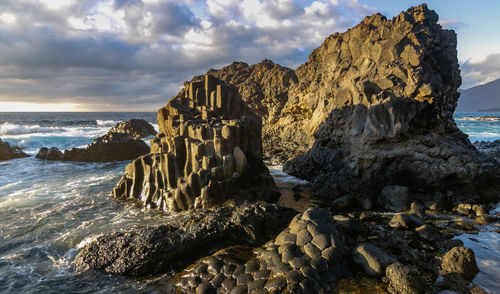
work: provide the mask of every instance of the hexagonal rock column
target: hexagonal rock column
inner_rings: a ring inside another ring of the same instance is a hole
[[[196,208],[206,208],[222,203],[228,199],[243,200],[256,200],[275,201],[280,195],[267,169],[262,160],[261,119],[246,106],[236,88],[225,84],[210,75],[205,75],[203,80],[190,82],[176,97],[171,99],[167,105],[158,111],[158,123],[160,131],[151,142],[151,153],[135,160],[126,167],[125,174],[112,192],[114,197],[123,199],[130,198],[139,200],[146,206],[175,212]]]
[[[247,254],[237,251],[242,248],[227,248],[200,260],[165,281],[165,292],[186,293],[211,293],[200,291],[206,289],[220,293],[331,293],[335,282],[345,274],[345,261],[346,251],[342,234],[332,216],[327,210],[318,208],[312,208],[294,217],[288,227],[284,230],[273,240]]]

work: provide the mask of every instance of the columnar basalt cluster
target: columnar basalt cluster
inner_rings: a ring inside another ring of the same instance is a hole
[[[311,208],[295,217],[287,228],[274,239],[263,246],[255,249],[249,255],[238,251],[242,248],[229,248],[218,252],[193,264],[167,281],[167,292],[184,293],[231,293],[331,293],[335,282],[344,275],[345,251],[343,238],[337,225],[328,211],[317,208]]]
[[[164,107],[158,111],[159,134],[151,141],[151,153],[137,159],[127,166],[125,174],[113,191],[114,197],[139,199],[144,205],[174,212],[196,208],[207,208],[231,199],[262,200],[273,201],[279,195],[269,172],[262,161],[261,122],[260,118],[250,110],[242,100],[236,88],[225,84],[210,75],[205,75],[202,81],[194,81],[190,83]]]

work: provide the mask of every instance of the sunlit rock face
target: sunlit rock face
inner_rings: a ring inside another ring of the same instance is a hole
[[[452,195],[456,199],[473,194],[494,197],[494,186],[487,184],[495,181],[496,174],[494,164],[476,151],[467,138],[457,127],[452,117],[460,94],[457,90],[461,83],[456,47],[456,35],[453,31],[443,29],[437,22],[439,16],[425,5],[413,7],[390,20],[379,14],[367,17],[358,25],[344,33],[331,36],[309,56],[309,60],[295,71],[299,82],[290,91],[289,100],[285,108],[295,106],[305,118],[301,132],[314,131],[314,142],[312,148],[304,155],[293,159],[284,166],[285,171],[313,182],[317,194],[336,197],[348,194],[356,194],[361,201],[375,197],[384,187],[394,185],[409,187],[410,198],[437,193]]]
[[[259,200],[274,201],[280,195],[262,159],[262,125],[260,117],[250,110],[242,100],[236,88],[228,85],[210,75],[204,77],[186,84],[185,88],[164,107],[158,111],[159,134],[151,141],[151,153],[135,160],[126,167],[125,174],[112,192],[116,198],[131,198],[140,200],[144,205],[174,212],[196,208],[208,208],[229,200]]]

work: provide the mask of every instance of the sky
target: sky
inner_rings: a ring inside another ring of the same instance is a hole
[[[420,5],[423,1],[393,0],[185,0],[176,1],[156,0],[0,0],[0,111],[156,111],[181,89],[185,81],[212,68],[220,68],[234,61],[242,61],[252,64],[267,58],[284,66],[295,68],[306,61],[309,53],[321,44],[326,37],[336,32],[343,32],[359,23],[366,16],[379,12],[390,18],[414,5]],[[428,6],[439,14],[442,26],[458,33],[458,54],[463,80],[464,89],[500,78],[500,19],[497,14],[500,10],[500,1],[478,0],[427,0]]]

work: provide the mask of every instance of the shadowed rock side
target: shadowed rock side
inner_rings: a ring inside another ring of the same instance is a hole
[[[316,130],[314,146],[304,155],[294,159],[284,166],[284,170],[293,175],[310,180],[316,193],[320,195],[339,197],[348,194],[354,194],[369,208],[375,202],[377,194],[386,186],[395,185],[410,187],[410,198],[414,198],[418,193],[438,192],[451,195],[456,199],[467,196],[480,194],[491,200],[498,199],[498,166],[477,151],[462,132],[457,128],[452,116],[459,96],[457,90],[461,82],[456,49],[456,36],[453,31],[445,30],[437,23],[439,17],[425,5],[413,7],[390,20],[378,14],[365,18],[362,23],[343,34],[334,34],[309,56],[309,61],[296,70],[299,85],[289,91],[298,97],[298,105],[304,105],[304,113],[310,113],[310,119],[304,121],[305,127],[301,130]]]
[[[113,232],[96,237],[83,248],[76,257],[74,263],[78,270],[93,269],[115,274],[134,276],[144,276],[164,273],[170,270],[182,268],[198,258],[203,257],[225,247],[236,245],[248,245],[257,246],[270,239],[286,227],[293,216],[293,211],[272,204],[262,203],[255,203],[231,207],[221,207],[211,210],[201,210],[194,214],[185,213],[178,216],[181,220],[170,224],[132,228],[125,231]]]
[[[3,142],[0,138],[0,160],[7,160],[17,158],[29,157],[30,156],[26,154],[18,147],[11,147],[9,143],[7,142]]]
[[[159,134],[151,142],[151,153],[137,159],[126,167],[125,174],[112,192],[116,198],[140,200],[144,205],[174,212],[197,208],[207,208],[231,199],[276,201],[279,194],[274,182],[262,160],[261,119],[247,107],[234,87],[227,85],[210,75],[206,75],[203,81],[194,81],[189,84],[163,108],[158,111]]]
[[[246,252],[240,248],[228,248],[218,252],[195,263],[166,281],[165,292],[186,293],[331,293],[334,283],[340,278],[350,273],[345,266],[345,258],[346,252],[342,235],[332,216],[326,209],[312,208],[301,214],[295,216],[287,228],[280,233],[275,239],[258,248]]]
[[[62,152],[57,148],[54,147],[50,148],[42,147],[35,157],[40,159],[49,160],[75,161],[84,162],[104,162],[134,159],[142,155],[149,153],[149,148],[147,144],[139,138],[155,135],[156,132],[151,124],[144,120],[140,119],[131,119],[131,120],[117,124],[104,135],[96,139],[84,149],[80,148],[75,148]]]

